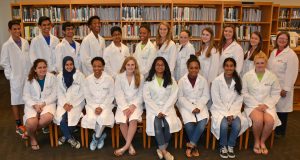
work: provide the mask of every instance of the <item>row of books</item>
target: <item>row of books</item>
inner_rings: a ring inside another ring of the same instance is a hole
[[[180,21],[216,21],[216,8],[205,8],[187,7],[177,7],[177,6],[173,8],[173,20]]]
[[[243,21],[246,22],[259,22],[261,21],[262,11],[260,9],[246,8],[247,9],[243,9]]]
[[[291,22],[291,26],[289,26],[293,29],[300,29],[300,20],[296,20],[298,21],[293,21]]]
[[[289,16],[290,10],[288,9],[281,9],[280,11],[279,18],[288,18]]]
[[[289,22],[285,21],[280,21],[279,24],[279,28],[285,28],[289,27]]]
[[[234,21],[239,21],[239,12],[238,8],[224,8],[224,21],[232,21],[236,22]]]
[[[12,8],[12,18],[15,19],[20,19],[21,18],[20,15],[20,8]]]
[[[251,33],[255,31],[257,31],[261,32],[261,26],[256,26],[246,25],[242,25],[240,26],[236,26],[236,33],[238,40],[250,40]]]
[[[177,24],[179,25],[174,25],[173,28],[173,36],[174,38],[178,38],[181,31],[184,30],[189,30],[192,36],[192,37],[196,38],[194,37],[200,37],[202,33],[202,30],[207,27],[208,27],[212,28],[214,33],[216,33],[216,29],[215,25],[200,25],[196,24],[186,25]]]
[[[30,40],[35,37],[39,35],[40,33],[40,31],[38,27],[36,26],[25,26],[24,29],[24,35],[25,39]],[[62,26],[61,24],[57,25],[54,25],[51,30],[51,34],[59,38],[62,38],[63,37]]]
[[[91,16],[97,15],[99,16],[101,20],[115,21],[119,21],[120,19],[120,8],[118,7],[87,7],[89,6],[85,7],[73,8],[71,12],[72,16],[72,21],[86,22]]]
[[[292,17],[290,18],[300,18],[300,9],[294,9],[292,12]]]
[[[138,7],[123,7],[122,10],[122,20],[129,21],[147,21],[166,20],[170,20],[170,8],[169,6],[165,6],[161,5],[157,7],[146,7],[142,6]]]
[[[37,22],[39,18],[39,17],[44,16],[50,17],[51,21],[54,22],[69,21],[70,19],[69,12],[70,14],[70,9],[68,8],[52,7],[42,8],[24,7],[23,12],[23,22]]]
[[[250,42],[248,41],[246,42],[242,42],[240,43],[242,48],[243,48],[244,52],[248,51],[250,44]]]

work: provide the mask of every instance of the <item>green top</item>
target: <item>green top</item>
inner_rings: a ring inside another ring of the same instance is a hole
[[[141,48],[143,51],[143,48],[147,45],[145,44],[141,44]]]
[[[160,86],[162,86],[163,78],[157,77],[156,78],[159,85]]]
[[[258,80],[261,81],[263,77],[264,73],[256,73]]]

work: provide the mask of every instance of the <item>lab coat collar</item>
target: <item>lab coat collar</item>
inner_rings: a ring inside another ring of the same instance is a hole
[[[42,39],[44,40],[42,42],[46,45],[48,46],[48,45],[43,35],[42,34],[41,32],[38,36],[41,40]],[[53,44],[54,40],[54,36],[52,34],[48,35],[50,36],[50,45],[49,46],[51,46]]]
[[[183,76],[183,81],[184,79],[185,83],[188,83],[191,88],[193,88],[191,83],[190,82],[188,78],[188,73],[187,73]],[[193,86],[197,86],[200,81],[200,75],[199,73],[196,79],[195,85]]]
[[[221,80],[226,87],[227,85],[224,75],[224,72],[220,75],[222,76]],[[235,83],[234,79],[232,79],[230,87],[230,89],[234,88],[234,86],[236,82]],[[227,86],[227,88],[228,88],[228,87]]]
[[[24,46],[25,40],[21,37],[20,36],[21,44],[21,48],[19,48],[19,47],[15,42],[12,37],[11,35],[9,38],[9,42],[14,44],[15,47],[19,49],[21,50],[19,51],[24,51],[24,47],[25,45]]]

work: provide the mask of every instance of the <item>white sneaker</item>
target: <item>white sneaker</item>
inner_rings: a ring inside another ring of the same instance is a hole
[[[235,158],[236,157],[234,151],[234,147],[232,147],[228,146],[228,157],[231,158]]]
[[[104,141],[107,136],[107,134],[105,133],[103,133],[100,138],[97,145],[97,149],[102,149],[104,145]]]
[[[158,148],[156,151],[159,158],[159,159],[163,159],[163,154]]]
[[[95,136],[95,134],[93,134],[91,143],[90,144],[90,150],[93,151],[97,148],[98,142],[98,141]]]
[[[68,140],[68,142],[71,146],[72,147],[78,149],[80,148],[80,142],[73,138],[72,138]]]
[[[228,154],[227,147],[226,146],[222,146],[224,147],[220,148],[220,157],[223,158],[227,159],[228,158]]]

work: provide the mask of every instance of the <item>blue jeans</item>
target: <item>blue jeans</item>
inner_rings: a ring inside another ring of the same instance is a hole
[[[186,123],[184,126],[189,140],[191,144],[196,145],[197,145],[198,142],[205,128],[207,122],[207,118],[205,119],[204,119],[195,123],[193,122]]]
[[[159,149],[166,149],[170,140],[171,136],[171,135],[168,123],[165,118],[160,118],[160,119],[156,116],[154,120],[154,124],[155,136],[156,141],[158,145]]]
[[[241,121],[239,117],[236,117],[232,122],[231,127],[231,131],[229,136],[229,140],[227,135],[228,133],[228,127],[229,125],[226,117],[224,117],[221,122],[220,131],[220,147],[227,146],[234,147],[240,131],[241,129]]]
[[[69,128],[68,123],[68,116],[67,112],[65,112],[62,117],[62,119],[60,123],[60,127],[59,125],[61,131],[62,131],[63,134],[66,139],[67,140],[73,138],[72,134],[71,134],[75,128],[75,126],[70,126]]]

